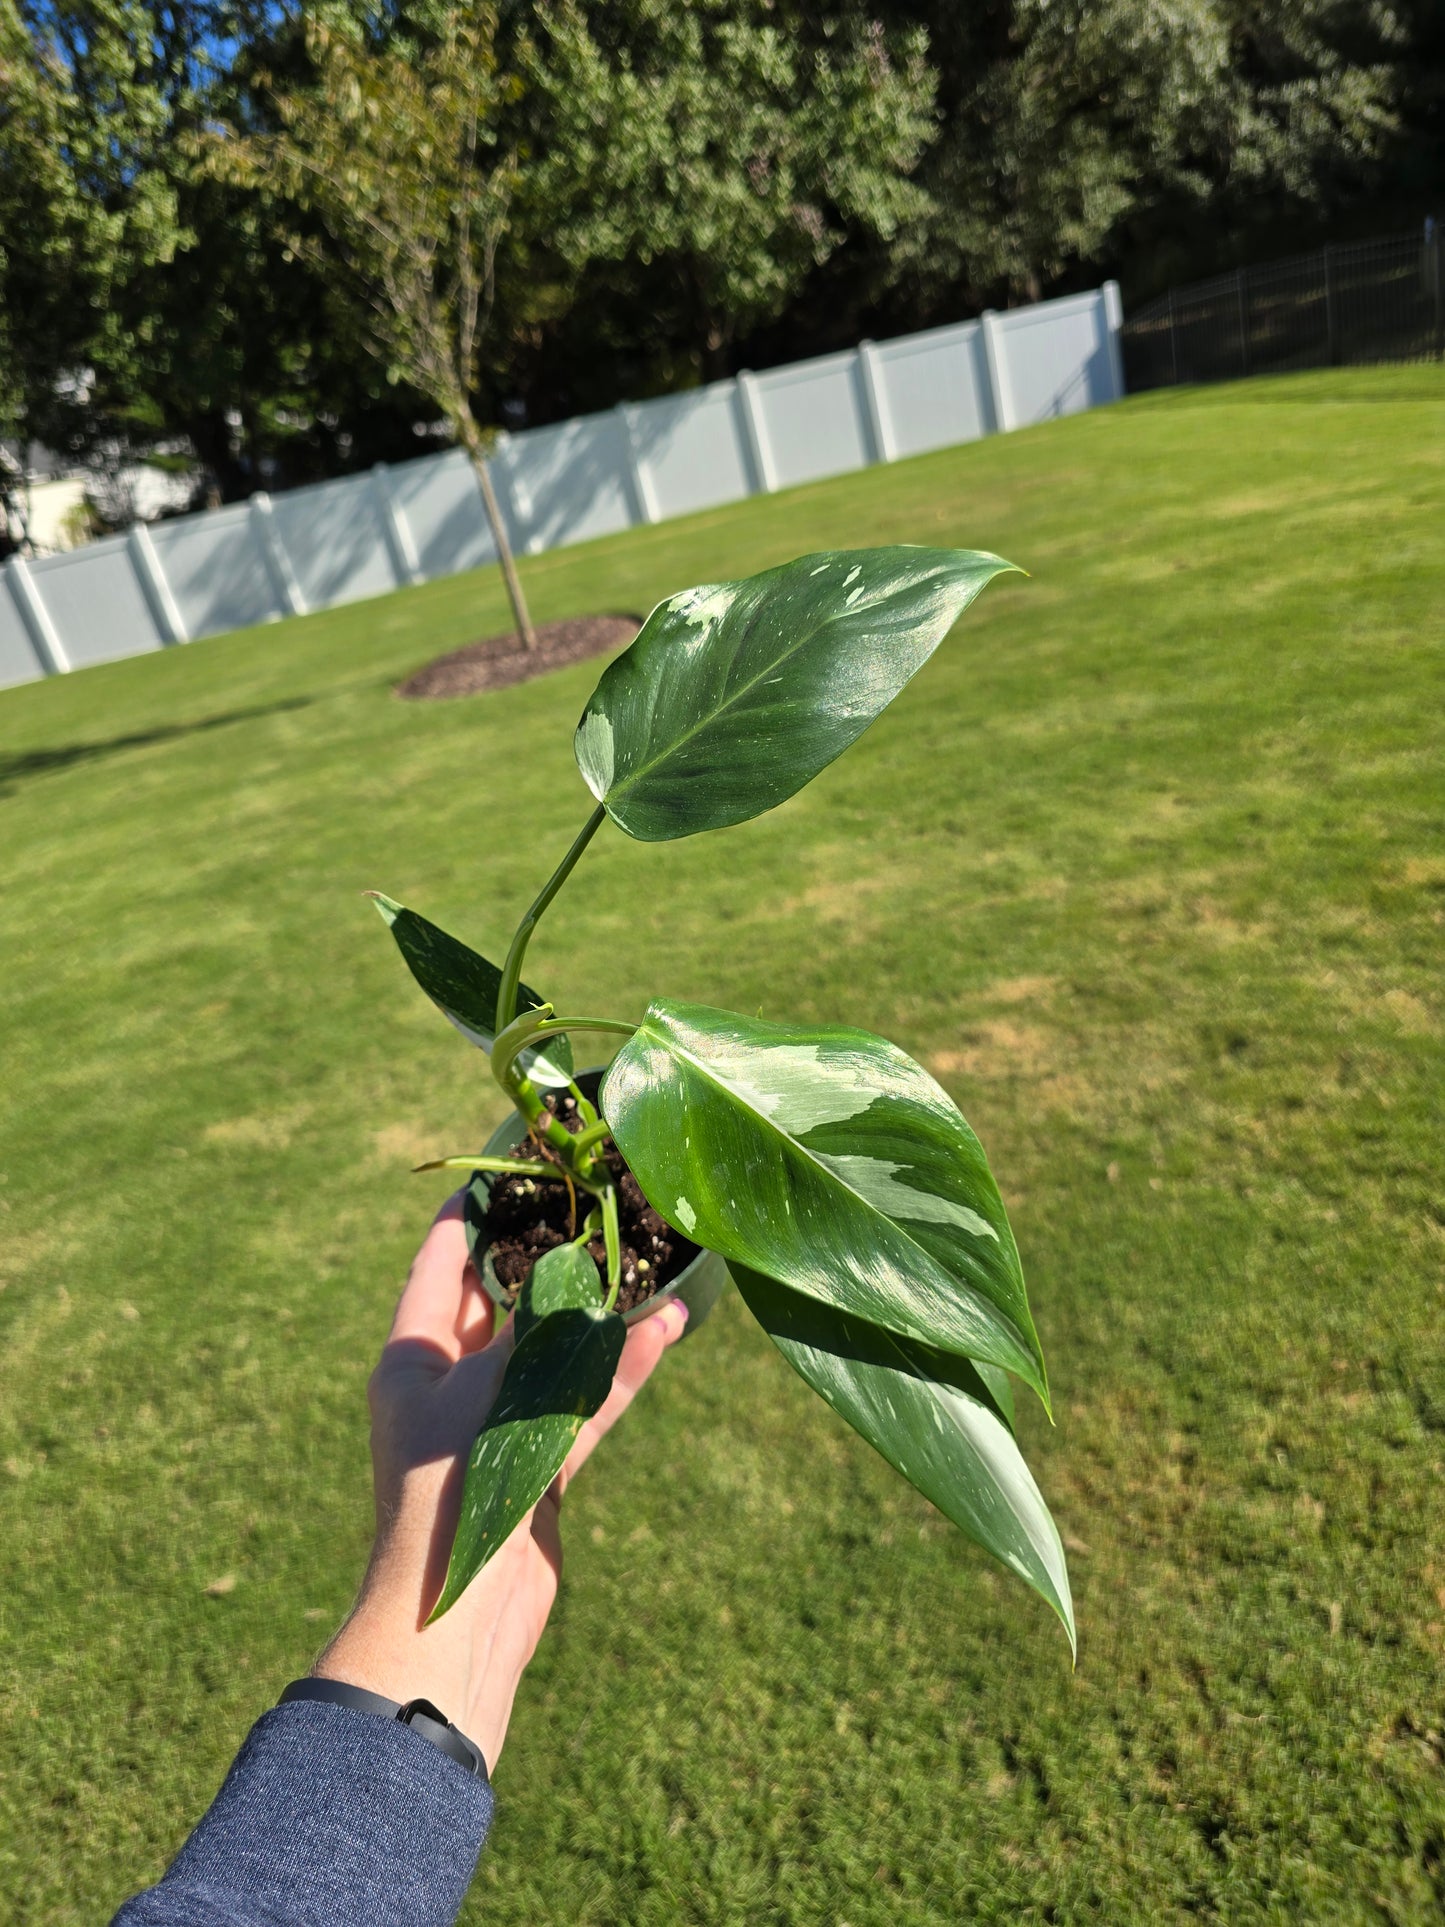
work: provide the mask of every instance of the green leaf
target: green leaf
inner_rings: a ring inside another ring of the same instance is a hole
[[[499,968],[431,922],[380,893],[371,892],[373,902],[389,927],[416,982],[461,1034],[486,1052],[495,1040],[495,1011],[502,976]],[[522,1065],[535,1080],[547,1086],[565,1086],[572,1074],[573,1063],[569,1040],[563,1035],[550,1039],[545,1054],[537,1051],[522,1054]],[[518,1012],[542,1007],[543,999],[523,984],[518,995]]]
[[[745,1303],[795,1370],[898,1471],[956,1525],[1030,1584],[1056,1610],[1075,1648],[1075,1626],[1065,1557],[1055,1524],[988,1385],[970,1362],[837,1312],[746,1267],[729,1265]]]
[[[534,1264],[518,1297],[515,1313],[515,1334],[518,1344],[540,1319],[560,1310],[571,1309],[591,1310],[599,1306],[603,1297],[599,1269],[583,1247],[564,1243],[544,1253]]]
[[[991,554],[916,546],[816,553],[739,582],[700,586],[657,605],[632,645],[606,669],[579,722],[573,747],[583,778],[616,823],[637,840],[666,840],[743,821],[774,807],[803,787],[857,738],[926,661],[960,615],[992,577],[1015,567]]]
[[[586,1420],[598,1411],[610,1392],[627,1330],[616,1312],[603,1312],[599,1304],[551,1310],[537,1316],[517,1341],[496,1402],[474,1444],[467,1465],[458,1520],[443,1591],[430,1617],[434,1621],[450,1608],[547,1490]]]
[[[1048,1400],[1043,1361],[1006,1212],[979,1142],[945,1091],[897,1047],[869,1033],[844,1027],[781,1026],[705,1007],[658,1000],[610,1066],[601,1086],[600,1109],[652,1207],[697,1242],[849,1314],[932,1345],[1014,1371]]]
[[[974,1369],[983,1381],[994,1404],[1011,1431],[1016,1430],[1016,1415],[1012,1384],[1007,1372],[998,1366],[982,1360],[970,1360]]]

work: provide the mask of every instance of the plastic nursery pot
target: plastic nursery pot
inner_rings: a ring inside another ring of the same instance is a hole
[[[730,1280],[724,1260],[716,1253],[703,1249],[665,1289],[621,1315],[630,1326],[677,1299],[687,1306],[689,1315],[684,1338],[700,1327]],[[510,1310],[511,1300],[497,1280],[482,1237],[481,1223],[493,1180],[488,1174],[474,1173],[468,1185],[464,1215],[464,1225],[475,1268],[485,1290],[501,1310]],[[483,1148],[486,1155],[505,1156],[526,1129],[514,1112],[495,1129]],[[605,1066],[578,1072],[575,1081],[584,1094],[595,1103]]]

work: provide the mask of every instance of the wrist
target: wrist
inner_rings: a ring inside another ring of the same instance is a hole
[[[493,1638],[483,1659],[478,1661],[469,1638],[459,1638],[449,1621],[420,1629],[364,1598],[312,1666],[311,1677],[344,1683],[401,1703],[421,1698],[432,1703],[477,1746],[493,1769],[502,1748],[512,1703],[524,1662],[520,1655],[515,1666],[507,1665],[503,1639]]]
[[[436,1702],[452,1717],[471,1697],[470,1667],[465,1656],[440,1649],[420,1631],[400,1625],[391,1616],[374,1611],[363,1601],[330,1641],[311,1668],[311,1677],[339,1680],[402,1702],[419,1696]]]

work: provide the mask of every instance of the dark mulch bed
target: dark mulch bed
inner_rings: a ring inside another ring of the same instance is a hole
[[[630,615],[602,615],[568,619],[536,627],[537,647],[531,651],[521,648],[514,633],[491,637],[436,658],[396,686],[396,694],[405,699],[447,699],[506,687],[529,680],[556,668],[627,645],[639,631],[641,619]]]

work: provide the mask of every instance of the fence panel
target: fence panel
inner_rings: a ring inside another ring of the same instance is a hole
[[[627,529],[634,521],[628,459],[621,440],[622,425],[613,412],[526,431],[509,439],[507,471],[526,499],[520,506],[528,529],[526,546],[532,553]]]
[[[35,651],[28,626],[16,601],[11,581],[0,575],[0,688],[10,687],[42,677],[47,672]]]
[[[992,411],[980,323],[973,321],[875,345],[872,353],[882,376],[883,395],[894,456],[904,457],[981,438],[992,429]]]
[[[1023,427],[1081,411],[1116,399],[1105,303],[1098,292],[999,314],[995,324],[1002,342],[1010,426]]]
[[[418,458],[386,470],[385,485],[409,526],[421,574],[428,580],[478,567],[497,559],[479,490],[467,455],[458,449],[439,456]]]
[[[862,468],[880,456],[872,446],[856,351],[849,351],[753,376],[771,461],[773,487],[784,488]]]
[[[165,645],[149,603],[133,567],[126,535],[109,537],[66,554],[32,560],[29,565],[31,577],[60,638],[71,668],[85,667],[159,649]]]
[[[751,492],[751,476],[739,421],[736,385],[730,380],[686,393],[658,398],[632,406],[632,437],[637,459],[660,517],[685,514],[741,499]]]
[[[194,638],[276,620],[284,613],[274,593],[270,575],[255,540],[247,503],[150,524],[151,540],[182,617],[187,635]]]
[[[516,549],[536,552],[739,499],[757,490],[792,486],[1098,404],[1116,397],[1117,288],[1107,289],[793,365],[500,438],[489,466]],[[128,548],[125,536],[35,563],[26,577],[12,563],[0,602],[0,683],[119,656],[387,592],[409,580],[443,576],[495,560],[479,491],[464,453],[456,450],[153,525]],[[35,643],[54,632],[53,664]],[[1348,315],[1349,289],[1342,283],[1340,316]]]
[[[322,609],[381,594],[400,586],[380,517],[371,476],[358,475],[290,490],[271,499],[274,526],[308,610]]]

